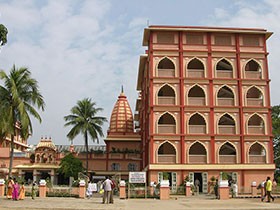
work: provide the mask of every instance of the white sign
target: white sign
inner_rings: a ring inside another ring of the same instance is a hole
[[[129,172],[129,183],[146,183],[146,172]]]

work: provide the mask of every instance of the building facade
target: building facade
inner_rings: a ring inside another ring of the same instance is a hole
[[[268,67],[266,41],[272,34],[263,29],[230,28],[192,27],[160,26],[150,26],[144,30],[143,45],[147,47],[146,53],[140,56],[137,86],[140,95],[137,100],[135,118],[138,122],[141,131],[142,147],[144,151],[142,161],[143,169],[147,171],[149,181],[159,182],[166,174],[170,182],[171,189],[175,191],[177,186],[183,183],[187,176],[192,181],[199,179],[201,184],[200,191],[206,193],[208,189],[208,183],[211,177],[219,178],[222,173],[226,173],[229,179],[233,179],[246,191],[253,181],[260,182],[265,179],[267,175],[273,176],[275,166],[273,162],[272,126]]]

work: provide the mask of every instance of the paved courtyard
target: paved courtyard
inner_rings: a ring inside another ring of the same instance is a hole
[[[22,201],[12,201],[5,198],[0,198],[0,210],[40,210],[38,209],[47,210],[87,210],[91,209],[98,210],[112,209],[117,210],[165,210],[169,209],[174,210],[184,210],[188,209],[195,210],[236,210],[240,209],[245,210],[262,210],[266,209],[275,210],[280,210],[280,197],[274,202],[270,203],[262,202],[258,199],[253,198],[249,199],[239,199],[219,200],[213,199],[213,197],[203,195],[201,196],[195,196],[187,198],[182,196],[177,197],[173,197],[169,200],[140,199],[131,199],[121,200],[118,198],[114,198],[114,204],[101,204],[101,198],[97,197],[90,199],[66,198],[49,197],[45,198],[37,198],[33,200],[29,197]]]

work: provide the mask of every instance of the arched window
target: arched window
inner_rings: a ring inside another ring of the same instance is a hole
[[[219,163],[236,163],[236,150],[234,146],[227,142],[226,143],[222,145],[219,151]]]
[[[165,85],[159,90],[158,95],[158,104],[161,105],[175,105],[175,92],[169,85]]]
[[[261,78],[261,74],[262,70],[260,65],[255,61],[254,60],[250,60],[245,66],[245,77],[251,79],[259,79]]]
[[[204,72],[204,66],[203,64],[199,59],[195,58],[193,59],[188,63],[187,67],[188,77],[197,78],[203,78],[205,77]]]
[[[266,152],[263,146],[260,144],[256,142],[257,143],[255,143],[250,147],[249,154],[249,163],[266,163]]]
[[[189,90],[188,95],[188,104],[191,105],[203,105],[207,104],[205,102],[205,94],[203,90],[200,86],[196,85],[194,86]]]
[[[167,142],[164,143],[159,147],[158,152],[158,163],[176,163],[176,151],[174,147],[174,146]]]
[[[218,105],[223,106],[233,106],[234,104],[234,95],[232,91],[229,87],[225,86],[223,86],[218,92],[217,96],[218,100]]]
[[[220,119],[218,124],[219,134],[236,134],[235,123],[234,119],[228,114],[224,114]]]
[[[216,67],[216,69],[217,77],[220,78],[232,78],[233,76],[233,68],[230,62],[225,59],[220,60],[217,64]]]
[[[263,119],[259,116],[259,115],[255,114],[253,116],[252,115],[248,121],[248,134],[265,134],[264,123]]]
[[[189,163],[207,163],[207,155],[205,147],[204,147],[201,143],[197,142],[195,143],[190,147],[189,152]]]
[[[158,76],[161,77],[174,77],[175,75],[175,68],[174,64],[170,59],[166,58],[165,58],[161,60],[158,65]]]
[[[204,119],[200,114],[197,113],[192,116],[191,117],[189,121],[189,133],[200,133],[205,134],[206,132],[206,123]]]
[[[163,114],[159,119],[158,124],[158,133],[176,133],[176,122],[174,118],[171,114],[167,113]]]
[[[247,105],[250,106],[263,106],[263,95],[261,91],[257,88],[255,87],[251,87],[247,92],[246,98],[247,100]]]

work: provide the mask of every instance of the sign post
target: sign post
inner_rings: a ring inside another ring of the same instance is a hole
[[[145,200],[147,197],[147,192],[146,177],[146,172],[129,172],[129,188],[128,190],[129,194],[128,198],[130,195],[130,183],[145,184]]]

